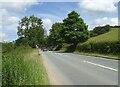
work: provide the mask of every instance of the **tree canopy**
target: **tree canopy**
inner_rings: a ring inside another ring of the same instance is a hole
[[[20,39],[20,42],[27,43],[32,47],[36,47],[34,46],[39,45],[39,46],[43,43],[44,35],[44,29],[42,24],[42,20],[41,19],[36,17],[33,15],[34,16],[26,17],[25,15],[24,19],[23,17],[19,23],[18,30],[17,35],[18,33],[19,39],[15,42],[19,42]]]
[[[47,39],[48,39],[48,41],[49,45],[55,47],[55,46],[59,48],[63,46],[62,45],[65,43],[70,44],[75,48],[75,47],[79,42],[83,42],[87,40],[89,38],[89,34],[88,27],[84,21],[77,12],[73,11],[67,15],[69,16],[62,21],[64,22],[59,23],[55,23],[52,25],[52,29],[50,29],[50,34]]]
[[[69,44],[76,44],[80,42],[84,42],[85,41],[89,38],[88,25],[87,26],[85,22],[84,24],[84,21],[77,12],[73,11],[67,15],[69,16],[63,20],[63,27],[61,31],[61,35],[63,39],[64,37],[65,42]]]
[[[48,44],[54,46],[61,46],[63,41],[62,37],[60,36],[60,32],[63,27],[62,23],[55,23],[52,25],[52,29],[50,29],[50,35],[48,37]]]
[[[99,26],[95,27],[91,32],[90,30],[90,36],[93,37],[97,36],[101,34],[103,34],[109,31],[111,27],[110,25],[106,25],[104,26]]]

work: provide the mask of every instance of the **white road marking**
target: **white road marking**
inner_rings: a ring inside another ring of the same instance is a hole
[[[113,68],[102,65],[91,62],[87,61],[82,61],[96,66],[97,66],[108,69],[114,71],[118,72],[118,70]]]
[[[64,56],[69,56],[65,54]]]
[[[54,54],[63,55],[60,53],[56,53]]]

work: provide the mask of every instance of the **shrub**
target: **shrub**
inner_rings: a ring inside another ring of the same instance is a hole
[[[77,50],[83,52],[93,52],[105,54],[111,54],[109,53],[114,54],[120,54],[120,42],[100,42],[98,43],[86,43],[80,44],[77,46]]]

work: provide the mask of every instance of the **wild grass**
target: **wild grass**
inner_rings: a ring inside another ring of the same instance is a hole
[[[7,85],[5,86],[14,85],[48,85],[49,83],[49,81],[44,67],[42,61],[41,56],[38,55],[38,49],[33,49],[27,46],[28,47],[24,46],[21,46],[23,47],[18,47],[14,50],[10,51],[12,52],[7,52],[2,55],[2,85]]]

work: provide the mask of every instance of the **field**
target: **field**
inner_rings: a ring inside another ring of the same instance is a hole
[[[90,42],[94,43],[105,42],[114,42],[118,41],[118,33],[120,33],[120,29],[116,28],[110,28],[112,29],[108,32],[104,34],[102,34],[98,36],[90,38],[87,42],[84,43],[92,43]]]
[[[5,86],[10,85],[49,85],[49,81],[44,67],[42,61],[41,57],[38,52],[38,49],[33,49],[27,46],[20,46],[22,47],[18,47],[13,50],[12,51],[3,53],[2,58],[2,85],[7,85]]]

